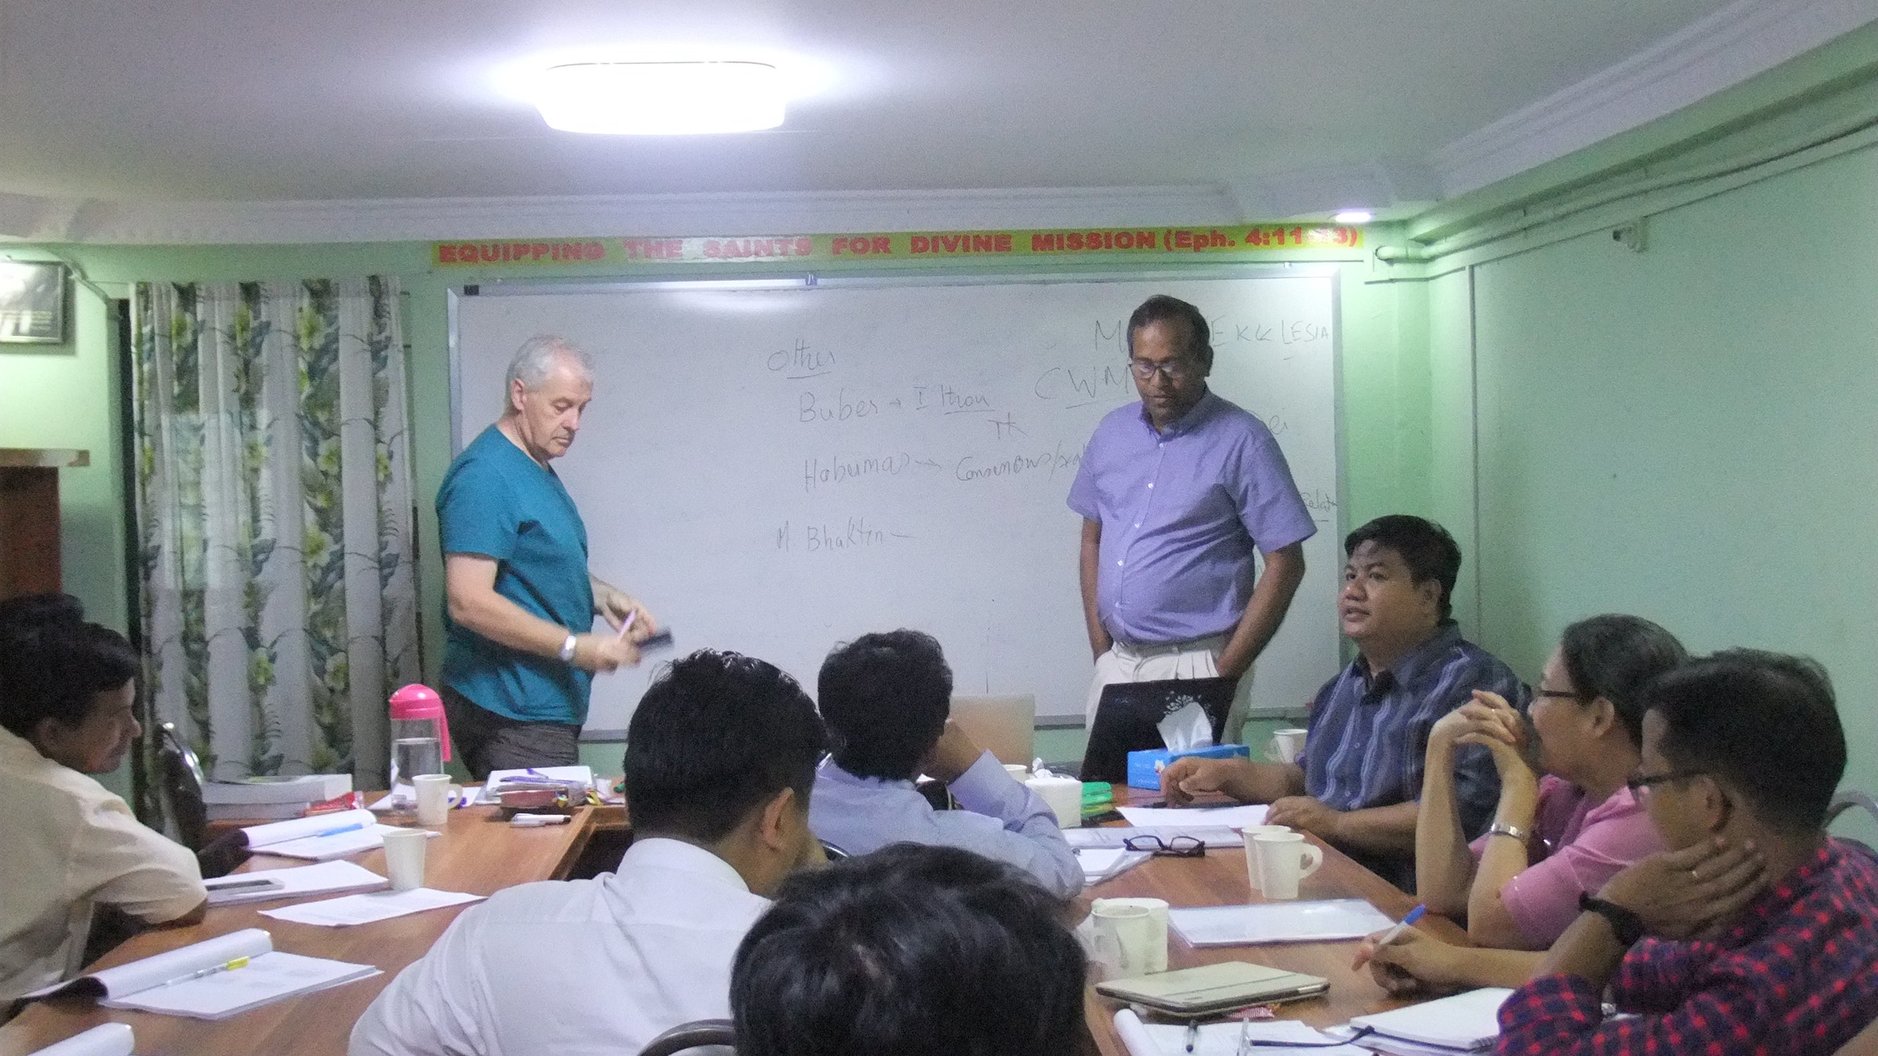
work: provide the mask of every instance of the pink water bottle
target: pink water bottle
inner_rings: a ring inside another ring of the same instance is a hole
[[[409,684],[391,694],[389,705],[391,752],[389,778],[393,792],[408,795],[413,777],[424,774],[444,773],[443,763],[451,759],[450,743],[442,701],[437,691],[421,684]]]

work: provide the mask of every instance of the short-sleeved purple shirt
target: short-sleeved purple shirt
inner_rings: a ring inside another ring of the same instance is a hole
[[[1075,512],[1101,524],[1097,609],[1104,625],[1115,639],[1140,646],[1176,642],[1227,632],[1236,625],[1250,599],[1255,575],[1254,551],[1269,553],[1310,537],[1317,530],[1273,435],[1254,415],[1208,391],[1185,416],[1157,433],[1139,401],[1106,414],[1086,446],[1067,503]]]

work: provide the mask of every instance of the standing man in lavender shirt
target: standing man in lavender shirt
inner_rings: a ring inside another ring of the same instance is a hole
[[[1100,422],[1085,449],[1067,504],[1083,517],[1079,581],[1095,669],[1086,709],[1091,725],[1103,687],[1111,683],[1219,676],[1238,680],[1238,690],[1224,729],[1228,742],[1241,739],[1254,662],[1278,629],[1306,569],[1301,544],[1317,530],[1272,433],[1254,415],[1210,392],[1206,384],[1213,360],[1208,323],[1196,306],[1158,294],[1134,310],[1127,327],[1129,363],[1142,402],[1117,408]],[[1264,575],[1256,575],[1255,552],[1264,555]]]

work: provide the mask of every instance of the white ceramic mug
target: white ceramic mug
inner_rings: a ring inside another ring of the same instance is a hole
[[[1112,976],[1122,977],[1143,974],[1149,971],[1153,929],[1153,913],[1148,907],[1134,904],[1118,904],[1124,900],[1106,899],[1093,903],[1094,958]],[[1163,963],[1165,958],[1165,941],[1162,945]]]
[[[1136,897],[1096,899],[1092,904],[1092,913],[1100,915],[1105,907],[1137,907],[1146,909],[1149,914],[1149,924],[1141,945],[1140,967],[1130,969],[1130,974],[1147,974],[1168,971],[1169,904],[1164,900],[1156,898]]]
[[[1259,876],[1258,858],[1255,841],[1256,836],[1268,833],[1289,833],[1294,831],[1283,825],[1257,825],[1242,827],[1243,845],[1250,887],[1253,893],[1262,892],[1263,886]]]
[[[423,886],[425,868],[426,848],[430,835],[422,829],[401,829],[384,835],[384,848],[387,876],[393,891],[409,891]]]
[[[1301,728],[1288,728],[1275,731],[1265,753],[1269,760],[1284,763],[1295,763],[1303,753],[1308,730]]]
[[[1030,767],[1026,764],[1003,764],[1003,769],[1016,781],[1020,783],[1027,781],[1030,775]]]
[[[1023,783],[1039,795],[1055,814],[1060,828],[1073,828],[1081,825],[1082,793],[1082,783],[1078,779],[1059,776],[1033,776]]]
[[[1294,832],[1280,833],[1261,833],[1253,837],[1257,859],[1257,873],[1263,897],[1272,900],[1293,899],[1298,896],[1300,880],[1314,873],[1322,864],[1322,852],[1314,845],[1307,842],[1302,834]]]
[[[461,787],[453,785],[448,774],[422,774],[411,778],[415,792],[417,824],[428,827],[438,827],[447,824],[449,810],[462,801],[464,793]]]

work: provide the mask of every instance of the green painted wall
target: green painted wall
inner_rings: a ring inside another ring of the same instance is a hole
[[[1534,678],[1560,629],[1571,620],[1601,611],[1633,612],[1661,621],[1697,652],[1741,645],[1811,654],[1834,676],[1852,753],[1846,784],[1878,788],[1878,657],[1871,648],[1878,619],[1878,569],[1859,556],[1878,523],[1878,180],[1878,148],[1867,148],[1651,215],[1646,252],[1632,254],[1602,231],[1472,267],[1478,374],[1481,640],[1526,676]],[[1431,297],[1444,345],[1459,346],[1468,332],[1465,300],[1442,288]],[[1436,400],[1437,407],[1461,405],[1455,391]],[[1854,825],[1846,830],[1871,838],[1878,826]],[[1456,369],[1443,388],[1462,384]]]
[[[113,296],[126,297],[129,283],[146,280],[216,281],[382,274],[399,276],[406,296],[405,333],[410,349],[414,482],[418,512],[425,671],[434,672],[440,655],[441,568],[431,501],[450,456],[446,295],[452,286],[526,274],[517,269],[433,272],[427,243],[169,247],[58,246],[14,251],[21,259],[56,253]],[[90,447],[94,461],[89,469],[67,471],[61,509],[70,529],[63,549],[69,588],[104,620],[123,627],[126,577],[122,559],[126,523],[116,425],[118,355],[109,337],[108,300],[80,286],[75,299],[76,341],[51,353],[0,354],[0,446]],[[1338,293],[1343,321],[1341,344],[1341,439],[1346,477],[1340,499],[1349,524],[1395,509],[1422,509],[1428,497],[1428,384],[1421,293],[1418,287],[1370,283],[1372,265],[1346,261]],[[1045,731],[1039,745],[1050,759],[1080,759],[1082,730]],[[605,744],[584,750],[598,769],[617,769],[617,745]],[[1300,599],[1297,604],[1331,605],[1332,599]],[[1372,239],[1387,239],[1387,228],[1372,233]]]

